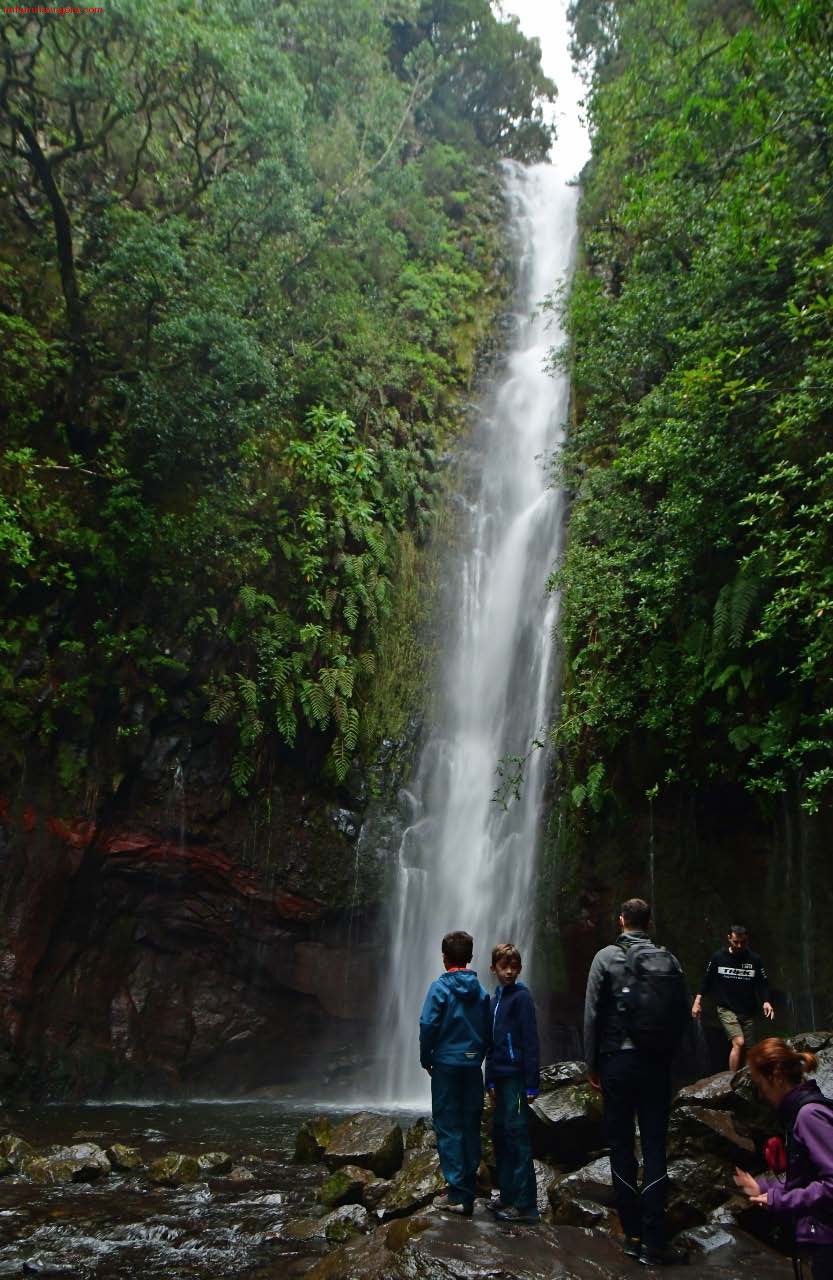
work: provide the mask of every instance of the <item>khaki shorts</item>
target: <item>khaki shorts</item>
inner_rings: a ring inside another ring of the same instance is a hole
[[[731,1041],[738,1037],[742,1036],[746,1044],[750,1045],[755,1042],[755,1017],[742,1017],[726,1007],[717,1006],[717,1015],[728,1039]]]

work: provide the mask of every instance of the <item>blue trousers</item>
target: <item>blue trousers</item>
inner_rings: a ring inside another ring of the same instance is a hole
[[[535,1211],[537,1207],[537,1190],[528,1127],[525,1083],[522,1074],[495,1078],[495,1109],[493,1125],[493,1137],[501,1204],[525,1211]]]
[[[640,1238],[650,1248],[662,1248],[666,1245],[665,1210],[667,1191],[666,1140],[669,1118],[671,1091],[670,1066],[666,1061],[648,1058],[634,1049],[601,1054],[599,1067],[615,1200],[623,1231],[628,1236]],[[635,1154],[635,1120],[638,1120],[643,1164],[641,1186],[637,1185],[638,1166]]]
[[[480,1129],[484,1098],[483,1078],[480,1067],[434,1065],[432,1073],[432,1118],[441,1168],[449,1188],[449,1200],[471,1207],[475,1198],[476,1177],[481,1157],[481,1136]]]

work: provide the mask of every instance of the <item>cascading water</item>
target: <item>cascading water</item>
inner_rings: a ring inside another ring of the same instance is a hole
[[[548,464],[562,440],[568,402],[568,378],[546,371],[548,354],[562,339],[552,314],[541,309],[542,300],[569,277],[575,242],[577,190],[572,183],[587,146],[575,112],[572,128],[560,128],[553,163],[533,166],[506,165],[505,186],[519,262],[517,311],[505,367],[479,409],[467,461],[470,470],[455,564],[449,569],[444,674],[435,718],[407,797],[414,813],[400,845],[397,884],[392,907],[388,1002],[380,1031],[389,1065],[385,1090],[388,1100],[407,1105],[423,1102],[429,1083],[418,1062],[417,1019],[426,987],[441,969],[440,942],[445,931],[463,928],[475,935],[475,965],[487,985],[490,946],[511,939],[529,958],[535,917],[534,896],[546,757],[531,745],[545,728],[550,711],[557,601],[545,588],[556,557],[563,520],[562,496],[550,486]],[[527,757],[519,797],[505,809],[494,801],[499,761],[508,757]]]

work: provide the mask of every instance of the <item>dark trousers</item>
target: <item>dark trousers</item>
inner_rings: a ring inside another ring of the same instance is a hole
[[[476,1177],[481,1157],[481,1134],[480,1130],[484,1098],[483,1078],[480,1067],[434,1065],[432,1072],[432,1118],[441,1168],[449,1188],[449,1197],[452,1202],[461,1202],[468,1207],[473,1204],[476,1186]]]
[[[833,1280],[833,1246],[828,1245],[813,1247],[807,1250],[807,1255],[811,1261],[812,1273],[813,1280]]]
[[[650,1248],[662,1248],[666,1245],[665,1210],[667,1191],[666,1143],[671,1097],[670,1066],[668,1062],[649,1059],[635,1050],[620,1050],[601,1055],[599,1072],[602,1086],[605,1123],[610,1150],[611,1171],[616,1205],[623,1230],[627,1236],[638,1237]],[[635,1119],[639,1127],[643,1165],[641,1187],[637,1183],[638,1166],[635,1153]]]
[[[495,1108],[493,1126],[493,1138],[501,1203],[518,1209],[534,1211],[537,1207],[537,1189],[528,1128],[526,1095],[524,1079],[520,1074],[495,1079]]]

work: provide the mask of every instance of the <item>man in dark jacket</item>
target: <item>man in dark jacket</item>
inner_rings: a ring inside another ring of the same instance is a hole
[[[748,949],[748,931],[744,925],[733,924],[727,936],[727,946],[716,952],[708,962],[700,992],[695,996],[692,1008],[692,1017],[701,1017],[703,995],[711,994],[715,1000],[718,1017],[730,1043],[729,1069],[736,1072],[740,1068],[745,1047],[755,1042],[755,1018],[760,1008],[767,1019],[774,1019],[774,1009],[769,999],[768,979],[760,956]]]
[[[625,1238],[625,1254],[651,1266],[687,1262],[687,1254],[668,1245],[665,1221],[667,1187],[666,1142],[671,1096],[670,1056],[666,1053],[653,1054],[637,1047],[627,1030],[620,997],[626,982],[626,956],[631,947],[653,947],[647,931],[651,912],[645,901],[636,897],[621,904],[619,922],[621,933],[616,943],[600,950],[592,961],[586,989],[584,1033],[584,1050],[592,1086],[602,1090],[615,1200]],[[641,1189],[637,1184],[638,1166],[635,1152],[635,1117],[639,1125],[643,1166]]]
[[[529,989],[519,980],[522,964],[519,950],[510,942],[493,947],[491,969],[499,983],[490,1003],[491,1043],[486,1062],[486,1088],[495,1107],[493,1134],[500,1200],[488,1206],[499,1220],[533,1223],[539,1222],[536,1180],[528,1128],[527,1107],[539,1092],[539,1045],[535,1007]]]
[[[441,1167],[448,1186],[447,1192],[433,1201],[439,1208],[465,1216],[472,1216],[481,1150],[480,1128],[484,1102],[482,1063],[486,1052],[489,1032],[489,998],[474,972],[466,968],[473,955],[473,939],[467,932],[455,931],[443,937],[442,952],[445,972],[429,986],[420,1017],[420,1063],[432,1077],[432,1117]]]

